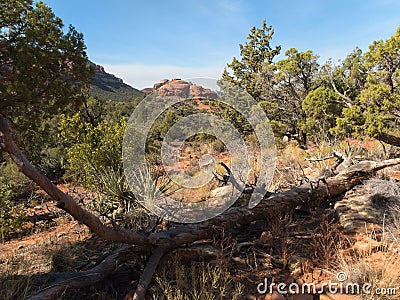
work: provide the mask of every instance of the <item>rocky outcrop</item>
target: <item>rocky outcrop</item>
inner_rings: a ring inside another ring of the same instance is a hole
[[[143,96],[142,92],[134,88],[123,82],[122,78],[119,78],[112,74],[106,72],[103,66],[99,65],[92,64],[92,66],[95,70],[94,79],[91,86],[89,91],[91,96],[100,100],[128,101],[136,99]]]
[[[190,88],[190,97],[197,98],[205,98],[216,99],[217,95],[215,92],[210,89],[206,88],[204,88],[201,86],[195,85],[191,85]]]
[[[175,96],[185,98],[189,97],[190,85],[188,82],[178,79],[174,79],[173,81],[167,82],[156,90],[159,96]]]
[[[183,98],[200,98],[217,99],[217,94],[210,89],[197,85],[191,83],[178,78],[175,78],[170,81],[167,79],[162,80],[154,84],[152,91],[157,92],[159,96],[175,96]]]
[[[164,79],[158,82],[153,85],[153,91],[158,89],[170,81],[168,79]]]
[[[147,95],[148,94],[152,93],[153,92],[153,88],[145,88],[141,90],[141,92]]]

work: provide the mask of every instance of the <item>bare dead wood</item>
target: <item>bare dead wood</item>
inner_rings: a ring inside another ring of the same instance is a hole
[[[346,95],[346,92],[342,93],[339,91],[336,85],[332,74],[328,68],[328,66],[325,66],[325,69],[332,87],[337,94],[342,98],[347,107],[352,107],[353,105],[353,101],[350,97]]]
[[[316,162],[324,161],[327,160],[331,159],[336,158],[341,162],[343,162],[346,158],[341,153],[337,151],[333,151],[332,155],[326,157],[318,158],[304,158],[305,161]]]
[[[337,159],[335,163],[330,169],[330,174],[336,174],[336,170],[342,163],[344,168],[346,168],[353,164],[351,158],[348,158],[344,156],[344,155],[337,151],[333,151],[332,155],[330,156],[325,157],[321,158],[306,158],[303,160],[313,162],[319,162],[335,158]],[[326,179],[326,177],[322,177],[324,178],[318,178],[317,181],[321,180],[322,179]]]
[[[149,285],[152,279],[156,269],[162,257],[168,252],[170,248],[164,246],[160,246],[155,249],[149,259],[143,272],[141,276],[138,284],[135,291],[131,291],[127,293],[123,300],[140,300],[144,299]]]
[[[227,183],[228,182],[232,183],[233,187],[240,191],[241,192],[247,194],[248,194],[252,192],[248,190],[246,191],[244,187],[243,187],[239,184],[228,166],[223,162],[220,163],[220,164],[226,171],[228,175],[227,179]]]
[[[265,194],[267,194],[267,191],[258,187],[245,187],[239,184],[229,167],[223,162],[220,162],[220,165],[226,170],[228,174],[227,181],[228,182],[232,183],[233,187],[235,188],[244,194],[251,194],[254,192]]]
[[[108,276],[115,270],[117,263],[117,259],[121,254],[129,249],[129,245],[122,245],[105,258],[101,263],[94,267],[86,271],[73,273],[58,273],[56,281],[49,286],[40,290],[38,293],[29,297],[28,300],[36,300],[55,299],[67,289],[75,289],[87,287],[97,283],[103,280]]]
[[[335,156],[333,155],[329,156],[320,158],[304,158],[305,161],[314,162],[319,162],[329,160],[335,158]]]
[[[333,151],[333,157],[334,155],[337,159],[336,163],[332,166],[331,171],[332,174],[335,174],[336,171],[339,166],[343,163],[343,165],[346,167],[350,167],[348,166],[352,165],[352,162],[350,158],[347,158],[342,154],[337,151]]]

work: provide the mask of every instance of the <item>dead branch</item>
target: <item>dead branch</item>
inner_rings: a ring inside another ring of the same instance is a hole
[[[141,276],[138,284],[135,291],[130,291],[124,298],[124,300],[140,300],[144,299],[149,285],[152,279],[156,269],[162,257],[168,252],[170,248],[164,246],[160,246],[155,249],[149,259],[143,272]]]
[[[328,160],[330,159],[337,158],[340,163],[339,164],[346,160],[345,156],[339,152],[335,150],[334,150],[332,154],[332,155],[326,157],[318,158],[304,158],[305,161],[316,162],[318,162]]]
[[[266,193],[266,191],[258,187],[244,187],[239,184],[228,166],[223,162],[220,162],[220,165],[224,167],[228,174],[226,178],[226,181],[232,183],[233,186],[238,190],[244,194],[251,194],[254,192],[260,193],[264,194],[269,195],[269,193]]]
[[[335,156],[333,155],[329,156],[320,158],[304,158],[305,161],[314,162],[319,162],[335,158]]]
[[[332,154],[332,155],[326,157],[320,158],[306,158],[303,160],[308,161],[309,161],[313,163],[315,162],[319,162],[331,159],[336,158],[337,160],[333,166],[329,169],[330,173],[330,175],[332,175],[336,174],[336,171],[338,167],[343,163],[344,167],[349,167],[352,163],[351,159],[350,158],[346,158],[344,155],[339,152],[334,150]],[[327,176],[324,176],[317,178],[316,181],[319,181],[327,178]]]
[[[49,286],[40,290],[39,292],[34,295],[29,297],[28,300],[35,300],[54,299],[58,297],[61,293],[68,289],[76,289],[85,287],[90,286],[97,283],[101,281],[111,274],[115,270],[118,257],[123,253],[129,249],[129,245],[122,245],[105,258],[100,264],[86,271],[73,273],[61,273],[57,274],[57,278],[55,282]]]
[[[245,192],[245,188],[240,185],[237,181],[230,169],[224,162],[221,162],[220,164],[226,171],[229,177],[227,179],[228,182],[231,182],[234,187],[241,192],[245,193],[252,193],[248,191],[246,192]]]
[[[333,75],[332,74],[326,65],[325,68],[327,74],[329,78],[329,80],[334,90],[344,101],[344,102],[348,108],[353,106],[353,102],[351,98],[346,95],[346,92],[342,93],[339,91],[334,81]]]

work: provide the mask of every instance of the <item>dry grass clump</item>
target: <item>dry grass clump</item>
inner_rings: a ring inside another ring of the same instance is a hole
[[[346,283],[357,284],[360,289],[360,292],[362,299],[379,299],[383,300],[390,299],[397,299],[395,295],[400,293],[400,277],[398,271],[398,267],[400,263],[400,258],[399,254],[391,251],[381,252],[370,253],[368,256],[357,256],[352,257],[342,256],[339,261],[338,272],[344,272],[347,277]]]
[[[234,282],[230,273],[226,268],[219,266],[214,266],[208,263],[202,262],[192,262],[188,265],[182,264],[178,255],[170,259],[160,268],[155,277],[155,284],[152,288],[153,299],[168,300],[192,300],[196,299],[200,300],[223,299],[240,299],[244,289],[242,284]]]
[[[312,260],[319,266],[323,268],[329,268],[333,267],[335,263],[338,259],[342,250],[348,248],[350,244],[349,240],[344,234],[341,229],[340,225],[335,220],[324,217],[312,238],[313,252],[311,256]]]
[[[28,262],[16,262],[14,258],[11,257],[4,260],[2,264],[2,271],[0,274],[0,299],[8,300],[15,299],[25,299],[28,295],[32,287],[31,282],[30,276],[20,273],[21,264],[26,263],[26,270],[28,267]]]
[[[371,193],[370,199],[373,205],[382,210],[382,225],[379,233],[373,232],[367,232],[367,239],[371,241],[378,240],[381,246],[377,248],[375,243],[371,243],[370,247],[363,253],[354,253],[350,256],[346,255],[342,255],[339,260],[338,271],[346,273],[348,283],[357,283],[361,291],[363,286],[367,288],[367,291],[361,292],[362,299],[376,299],[380,300],[393,299],[398,299],[400,292],[400,276],[398,267],[400,263],[400,187],[396,182],[373,178],[364,183]]]

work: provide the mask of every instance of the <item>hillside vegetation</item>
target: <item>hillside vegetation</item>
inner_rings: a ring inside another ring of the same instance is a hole
[[[144,94],[138,90],[126,84],[120,79],[111,74],[107,73],[102,66],[97,65],[93,65],[95,70],[94,80],[91,85],[89,91],[90,96],[102,101],[112,100],[115,101],[132,101],[143,96]]]

